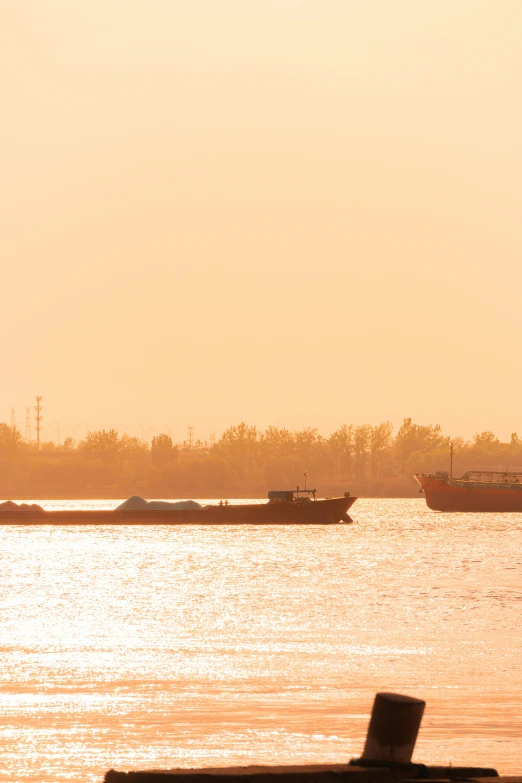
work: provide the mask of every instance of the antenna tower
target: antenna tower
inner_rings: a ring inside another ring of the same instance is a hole
[[[35,408],[36,414],[35,418],[36,424],[37,449],[40,450],[40,433],[42,429],[43,414],[42,416],[43,407],[41,403],[43,399],[43,396],[37,395]]]
[[[10,410],[10,425],[12,429],[16,429],[16,411],[15,407],[11,407]]]
[[[192,449],[193,444],[195,427],[193,425],[189,425],[187,428],[189,445],[189,449]]]
[[[25,440],[27,444],[31,444],[31,419],[30,406],[25,406]]]

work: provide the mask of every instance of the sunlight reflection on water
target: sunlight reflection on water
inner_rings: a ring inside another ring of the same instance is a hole
[[[505,774],[518,772],[522,749],[522,678],[520,644],[522,637],[522,515],[435,514],[420,500],[360,500],[352,511],[358,525],[323,527],[41,527],[0,527],[3,566],[0,575],[0,781],[101,780],[106,769],[254,763],[342,761],[360,753],[374,691],[391,688],[425,698],[428,704],[415,757],[427,763],[478,763],[497,767]],[[41,501],[46,508],[113,508],[119,501]]]

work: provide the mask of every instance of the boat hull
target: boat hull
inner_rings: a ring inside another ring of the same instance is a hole
[[[148,510],[134,511],[130,510],[34,511],[30,506],[0,513],[0,524],[43,525],[318,525],[335,524],[352,521],[347,513],[357,498],[350,496],[320,500],[305,504],[285,502],[280,503],[213,505],[200,510]]]
[[[522,512],[522,485],[498,485],[494,486],[471,484],[466,487],[463,481],[461,486],[450,484],[447,480],[430,476],[415,475],[415,477],[425,495],[427,505],[432,510],[448,512]]]

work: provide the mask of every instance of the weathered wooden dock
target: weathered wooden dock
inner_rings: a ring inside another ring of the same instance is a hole
[[[119,772],[111,770],[105,775],[105,783],[217,783],[261,783],[392,783],[423,780],[438,781],[468,781],[476,783],[492,783],[491,778],[494,777],[498,783],[522,783],[522,777],[499,777],[495,770],[465,767],[424,767],[422,775],[418,769],[400,770],[393,768],[365,768],[352,765],[312,765],[310,766],[294,766],[240,767],[172,770],[166,771],[152,771]],[[411,765],[417,767],[424,765]]]
[[[522,783],[522,776],[500,777],[495,769],[482,767],[432,766],[411,761],[425,705],[424,701],[399,694],[379,693],[375,698],[363,755],[345,764],[289,766],[258,766],[157,770],[121,772],[110,770],[105,775],[105,783],[404,783],[410,781],[429,780],[434,782],[465,781],[476,783],[492,783],[491,778],[496,778],[496,783]]]

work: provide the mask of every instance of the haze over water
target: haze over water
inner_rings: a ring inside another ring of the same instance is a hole
[[[415,757],[420,762],[492,765],[505,774],[518,772],[522,753],[522,577],[522,518],[518,515],[437,514],[426,509],[424,500],[360,500],[352,510],[357,525],[325,527],[177,527],[39,528],[0,526],[2,565],[0,572],[0,781],[99,781],[107,769],[263,763],[342,762],[361,753],[374,691],[399,690],[428,700]],[[45,501],[44,507],[114,507],[118,501]]]
[[[203,440],[239,421],[297,429],[306,424],[330,433],[342,423],[392,421],[396,427],[408,416],[467,438],[486,428],[508,439],[519,419],[520,353],[522,114],[520,99],[522,3],[512,0],[5,0],[0,3],[0,70],[3,74],[0,161],[0,253],[4,296],[0,313],[3,364],[7,368],[0,389],[0,422],[14,405],[19,426],[38,389],[44,397],[44,425],[52,438],[83,435],[87,430],[112,427],[136,436],[170,430],[178,442],[192,423]]]

